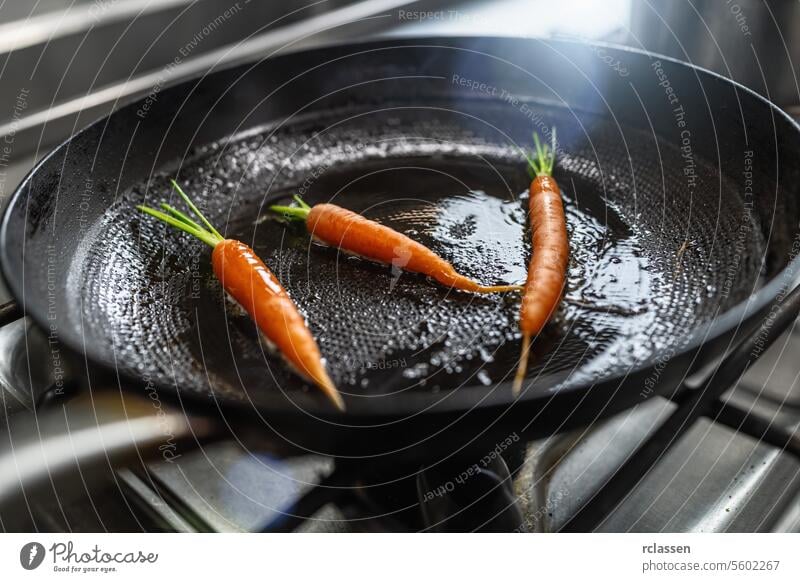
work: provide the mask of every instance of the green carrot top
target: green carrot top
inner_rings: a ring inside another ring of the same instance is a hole
[[[535,147],[534,156],[532,157],[523,151],[528,163],[528,168],[529,172],[533,178],[540,176],[552,176],[552,173],[555,161],[556,149],[556,127],[551,128],[551,144],[542,144],[537,132],[533,131],[533,139]]]
[[[306,203],[299,195],[294,195],[293,199],[297,202],[298,206],[274,205],[270,206],[270,210],[277,213],[282,214],[285,219],[292,221],[305,221],[311,210],[311,206]]]
[[[165,203],[159,205],[166,213],[144,205],[137,205],[137,209],[150,215],[172,226],[192,235],[213,248],[224,240],[223,236],[215,229],[180,187],[175,180],[171,180],[172,185],[190,209],[200,220],[202,225],[196,222],[184,213]]]

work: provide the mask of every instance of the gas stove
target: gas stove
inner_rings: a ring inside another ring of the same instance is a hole
[[[56,485],[50,493],[28,499],[27,511],[3,515],[3,526],[9,530],[78,531],[431,531],[467,530],[532,531],[800,531],[800,509],[797,496],[800,485],[800,443],[794,434],[800,417],[796,372],[781,364],[781,357],[800,345],[800,330],[794,322],[766,353],[703,417],[687,419],[676,412],[694,407],[689,398],[670,400],[658,397],[585,429],[526,443],[512,437],[492,459],[455,459],[443,468],[407,467],[401,474],[389,471],[368,475],[342,461],[312,456],[284,458],[229,440],[182,450],[168,461],[132,464],[109,473],[95,472],[77,490],[66,494]],[[2,362],[3,403],[9,417],[45,405],[53,376],[30,370],[26,356],[45,346],[46,337],[22,318],[0,328],[3,353],[12,356]],[[647,468],[640,482],[631,465]]]
[[[633,408],[583,429],[527,443],[513,434],[507,443],[492,443],[482,458],[460,458],[432,469],[422,465],[368,473],[350,461],[311,456],[289,457],[231,439],[183,447],[167,460],[134,459],[78,477],[74,487],[53,486],[0,513],[0,528],[9,531],[447,531],[451,530],[660,532],[711,531],[800,531],[800,370],[791,355],[800,353],[800,328],[793,321],[752,366],[741,357],[725,383],[725,371],[704,370],[673,398],[654,397]],[[466,33],[547,35],[565,34],[642,46],[640,26],[652,26],[632,2],[606,2],[578,29],[565,24],[576,2],[565,2],[562,17],[548,16],[528,25],[506,16],[520,10],[519,2],[406,2],[374,0],[335,3],[289,16],[276,7],[245,8],[227,18],[227,32],[200,38],[172,36],[169,46],[156,45],[147,67],[130,62],[117,63],[119,74],[104,73],[101,84],[84,70],[67,88],[52,90],[34,74],[18,88],[31,94],[19,109],[19,90],[4,97],[11,104],[0,132],[12,138],[12,154],[3,161],[0,194],[5,198],[48,145],[132,96],[147,94],[148,88],[253,57],[289,44],[292,48],[366,35]],[[0,314],[0,429],[40,407],[67,405],[91,410],[94,404],[87,392],[85,362],[66,355],[62,366],[52,367],[47,334],[32,324],[2,290]],[[140,23],[129,15],[135,1],[81,3],[66,12],[37,14],[30,36],[16,34],[17,46],[3,46],[17,68],[35,70],[37,58],[45,65],[66,67],[57,54],[83,35],[99,50],[108,49],[109,36]],[[226,7],[208,0],[192,6],[183,30],[195,31],[218,19]],[[177,1],[145,9],[144,18],[160,21],[191,3]],[[35,32],[49,25],[59,32],[42,39]],[[77,9],[91,16],[91,27],[82,28]],[[73,29],[58,29],[55,19],[64,16]],[[781,95],[790,111],[799,103]]]

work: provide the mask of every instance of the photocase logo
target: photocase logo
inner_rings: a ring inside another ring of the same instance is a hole
[[[37,542],[29,542],[23,546],[20,552],[20,562],[23,568],[27,570],[33,570],[40,566],[45,557],[45,549],[43,545]]]

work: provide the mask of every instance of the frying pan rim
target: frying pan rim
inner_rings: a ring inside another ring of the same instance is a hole
[[[335,42],[286,52],[273,56],[230,65],[205,75],[206,79],[247,68],[266,60],[290,58],[299,54],[323,53],[332,48],[352,48],[354,54],[368,50],[386,50],[408,48],[470,49],[465,44],[483,41],[487,43],[528,43],[532,41],[552,47],[597,47],[663,61],[694,71],[695,76],[727,84],[743,94],[760,102],[796,131],[800,141],[800,124],[770,100],[744,85],[708,69],[675,58],[644,50],[608,43],[555,39],[473,35],[441,35],[437,36],[408,36]],[[702,348],[733,332],[755,314],[760,312],[776,299],[783,288],[790,291],[787,283],[800,271],[800,256],[795,256],[762,287],[712,320],[697,327],[690,342],[675,351],[672,359],[677,360],[689,357]],[[0,222],[0,271],[14,299],[20,303],[24,313],[45,329],[48,325],[46,316],[35,308],[31,311],[23,300],[24,280],[10,269],[12,248],[16,243],[8,238],[13,209],[24,202],[25,191],[42,167],[80,136],[108,119],[143,102],[147,95],[129,100],[113,111],[99,117],[52,148],[25,176],[9,199]],[[426,392],[405,394],[399,407],[397,399],[392,399],[392,411],[388,411],[382,406],[375,406],[372,400],[350,399],[346,413],[331,412],[325,405],[306,393],[292,394],[292,399],[308,413],[322,417],[395,417],[418,413],[432,404],[438,413],[467,412],[473,399],[449,398],[432,402],[431,398],[437,395]],[[479,404],[479,408],[537,405],[559,398],[559,391],[540,394],[533,392],[514,398],[510,391],[511,381],[498,383]],[[75,341],[67,334],[58,338],[64,345],[93,362],[133,382],[141,379],[118,369],[92,346]],[[590,385],[594,391],[604,386],[613,386],[652,370],[655,356],[638,366]],[[255,409],[259,412],[287,414],[285,396],[280,393],[261,401]],[[165,84],[164,91],[183,86],[189,87],[197,83],[201,75]],[[197,400],[208,403],[208,398],[196,397],[193,393],[179,393],[180,400]],[[223,402],[227,406],[238,408],[254,408],[251,402]],[[588,387],[582,384],[563,391],[573,393]],[[161,385],[170,392],[178,389],[174,386]],[[277,410],[272,409],[272,403],[278,403]],[[298,415],[294,410],[288,415]]]

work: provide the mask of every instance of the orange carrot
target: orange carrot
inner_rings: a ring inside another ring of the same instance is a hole
[[[529,264],[527,280],[522,299],[520,315],[520,327],[523,339],[520,359],[513,387],[514,394],[519,394],[526,373],[531,341],[541,331],[557,309],[563,293],[569,256],[569,245],[566,228],[566,220],[559,187],[552,177],[552,171],[555,159],[555,127],[552,131],[552,146],[542,145],[537,134],[533,134],[536,147],[536,159],[528,159],[530,167],[535,176],[530,187],[529,212],[532,235],[532,257]]]
[[[318,346],[305,321],[286,291],[275,276],[249,246],[237,240],[223,238],[205,218],[173,180],[174,187],[203,224],[199,224],[180,211],[166,204],[160,205],[167,213],[144,206],[137,206],[138,209],[196,237],[213,248],[212,257],[212,269],[226,292],[246,310],[268,341],[275,346],[295,371],[318,386],[323,392],[340,410],[344,410],[343,399],[328,375]]]
[[[272,206],[271,210],[282,214],[288,219],[304,221],[308,231],[315,239],[366,259],[394,266],[412,272],[423,274],[445,286],[468,292],[485,293],[516,291],[523,290],[521,285],[484,286],[457,272],[451,264],[420,243],[393,229],[366,218],[354,212],[332,204],[317,204],[312,208],[296,195],[297,206]]]

